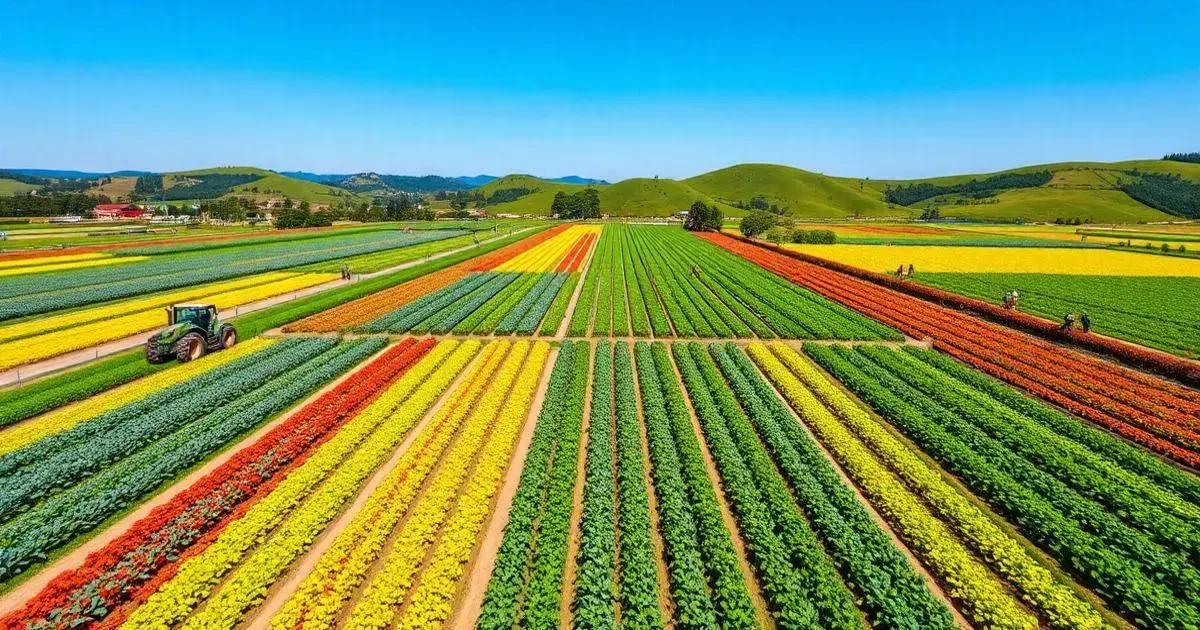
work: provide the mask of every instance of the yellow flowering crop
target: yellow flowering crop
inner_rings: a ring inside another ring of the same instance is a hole
[[[152,308],[75,325],[68,330],[56,330],[10,340],[0,344],[0,370],[34,362],[158,328],[166,324],[164,313],[159,307]],[[195,298],[196,301],[215,304],[219,310],[283,294],[333,279],[334,274],[298,274],[272,282],[226,292],[205,294]],[[17,332],[4,332],[10,335],[26,330],[58,325],[54,317],[13,325]],[[101,307],[63,316],[89,318],[92,311],[107,311],[117,307]]]
[[[24,267],[29,267],[97,259],[111,257],[107,254],[101,253],[88,253],[84,254],[73,254],[58,256],[50,256],[31,258],[21,258],[5,260],[0,259],[0,269],[4,269]]]
[[[1167,276],[1200,277],[1200,260],[1103,249],[1012,247],[987,247],[920,245],[857,245],[851,244],[817,245],[789,244],[788,249],[877,272],[894,272],[898,266],[912,264],[917,275],[923,272],[1021,273],[1135,276]]]
[[[270,583],[315,537],[357,491],[363,479],[382,464],[482,345],[476,341],[461,343],[451,340],[440,343],[376,400],[346,424],[267,495],[253,505],[244,516],[229,524],[213,544],[181,565],[178,573],[129,616],[122,628],[166,628],[185,620],[204,600],[212,598],[201,613],[185,621],[188,627],[233,627],[245,608],[264,597]],[[213,590],[230,571],[234,573],[214,596]],[[243,562],[252,553],[254,561]]]
[[[11,266],[0,268],[0,277],[30,274],[54,271],[62,271],[126,263],[147,260],[147,256],[126,256],[124,257],[106,257],[62,262],[56,259],[51,263],[36,265]],[[26,259],[30,260],[42,260],[40,259]]]
[[[21,423],[0,430],[0,454],[10,452],[48,436],[58,433],[107,412],[160,390],[190,379],[237,359],[272,345],[274,340],[263,338],[255,338],[240,344],[229,350],[208,355],[198,360],[177,365],[86,399],[54,410]]]
[[[558,264],[580,237],[590,233],[599,234],[602,228],[598,225],[577,225],[567,229],[496,267],[493,271],[502,272],[518,272],[537,273],[553,271]]]

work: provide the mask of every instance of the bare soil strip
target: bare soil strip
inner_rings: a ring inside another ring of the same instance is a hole
[[[467,581],[460,586],[457,602],[453,606],[454,613],[450,619],[450,627],[474,627],[479,614],[508,520],[509,512],[517,490],[538,417],[545,400],[551,373],[559,353],[558,348],[553,348],[548,356],[531,405],[499,492],[493,502],[492,515],[472,559],[464,570]]]
[[[389,344],[274,418],[190,472],[93,537],[45,567],[18,586],[0,597],[0,615],[19,609],[63,571],[78,569],[84,565],[89,554],[103,548],[126,532],[133,525],[150,514],[154,509],[169,502],[176,496],[226,462],[243,448],[251,445],[306,406],[354,375],[361,366],[368,365],[391,348]]]

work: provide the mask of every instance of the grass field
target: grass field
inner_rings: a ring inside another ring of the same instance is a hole
[[[9,196],[19,193],[23,193],[35,190],[39,187],[10,179],[4,178],[0,178],[0,196]]]

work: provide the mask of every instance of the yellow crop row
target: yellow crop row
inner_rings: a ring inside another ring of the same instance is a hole
[[[135,262],[147,260],[147,256],[127,256],[123,257],[107,257],[92,259],[62,262],[30,266],[17,266],[0,268],[0,277],[39,273],[54,271],[61,271]]]
[[[493,271],[502,272],[519,272],[536,273],[552,271],[580,237],[590,233],[599,234],[602,228],[598,225],[577,225],[567,229],[496,267]]]
[[[463,485],[470,478],[480,451],[488,451],[484,444],[496,444],[507,439],[496,422],[508,393],[514,391],[523,364],[529,352],[531,341],[517,342],[484,395],[473,408],[455,444],[443,460],[425,492],[398,532],[379,569],[350,614],[345,627],[353,629],[380,629],[390,627],[398,609],[415,583],[421,566],[453,513]]]
[[[987,568],[1006,579],[1025,602],[1044,615],[1052,627],[1099,628],[1105,624],[1096,610],[1055,579],[1051,573],[914,452],[901,442],[793,349],[779,342],[766,346],[757,342],[748,346],[749,353],[860,487],[918,556],[949,585],[948,593],[963,604],[964,613],[979,625],[1022,628],[1036,627],[1037,623],[994,578]],[[984,563],[971,556],[970,547]]]
[[[312,541],[323,526],[357,490],[362,479],[384,461],[482,345],[475,341],[460,343],[452,340],[440,343],[379,397],[348,423],[240,518],[228,525],[208,548],[184,562],[178,572],[128,617],[122,628],[168,628],[185,621],[191,627],[234,627],[244,608],[263,598],[271,581],[258,585],[258,580],[270,580]],[[212,594],[214,588],[231,570],[235,572],[200,615],[185,619]],[[260,553],[268,548],[275,552],[292,550],[277,560]],[[253,561],[245,561],[253,550]]]
[[[58,433],[102,414],[163,389],[190,379],[269,346],[275,342],[264,338],[255,338],[240,344],[229,350],[205,356],[198,360],[178,365],[123,385],[79,402],[62,407],[30,420],[0,430],[0,454],[10,452],[48,436]]]
[[[485,390],[510,345],[506,341],[488,344],[478,367],[432,419],[380,486],[372,493],[363,509],[338,536],[303,582],[271,622],[272,627],[280,630],[301,627],[308,629],[332,628],[340,612],[381,554],[392,532],[409,510],[417,494]]]
[[[432,551],[430,564],[425,568],[411,598],[410,604],[398,621],[397,626],[403,630],[414,630],[418,628],[441,628],[451,617],[453,603],[464,570],[477,544],[479,534],[491,511],[491,502],[503,478],[519,433],[528,415],[531,402],[549,352],[549,346],[544,342],[538,342],[532,351],[506,403],[501,409],[478,465],[468,479],[465,490],[459,488],[457,510],[450,518],[441,538]]]
[[[85,323],[121,316],[183,302],[199,302],[210,296],[294,277],[296,272],[270,272],[222,282],[190,287],[186,289],[150,295],[130,300],[109,303],[57,315],[45,316],[0,327],[0,342],[61,329]],[[165,325],[165,317],[159,317]]]
[[[91,260],[110,257],[108,254],[100,253],[88,253],[84,254],[74,254],[58,256],[50,256],[30,258],[22,258],[6,260],[0,260],[0,269],[5,269],[25,267],[31,267],[54,264],[87,260]]]
[[[1028,273],[1129,276],[1167,276],[1200,277],[1200,260],[1180,257],[1157,256],[1105,249],[1014,247],[981,247],[942,245],[857,245],[853,244],[811,245],[791,244],[784,247],[792,250],[877,272],[894,272],[899,265],[913,265],[917,275],[926,272],[989,273]]]
[[[0,370],[27,364],[158,328],[166,324],[164,313],[156,307],[145,310],[76,326],[67,331],[53,331],[0,343]],[[334,274],[301,274],[270,283],[227,292],[200,296],[197,301],[215,304],[219,310],[291,292],[333,279]]]

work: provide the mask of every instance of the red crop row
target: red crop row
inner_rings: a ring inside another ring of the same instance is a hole
[[[1182,386],[1102,360],[936,304],[853,277],[857,275],[800,260],[788,254],[715,233],[705,238],[778,274],[892,326],[914,337],[932,339],[936,347],[982,370],[1128,438],[1193,467],[1200,466],[1200,435],[1194,429],[1197,416],[1196,393]]]
[[[88,626],[102,620],[110,626],[121,621],[131,605],[147,597],[162,582],[170,578],[181,559],[207,547],[224,526],[241,515],[256,500],[267,493],[349,419],[364,408],[435,345],[431,338],[419,342],[409,337],[392,348],[305,407],[162,506],[155,509],[101,549],[89,555],[80,568],[62,572],[22,608],[0,620],[0,628],[17,629],[33,624],[64,628]]]
[[[768,244],[754,242],[739,236],[720,235],[727,239],[736,240],[798,260],[846,274],[955,309],[970,311],[990,320],[1054,341],[1065,341],[1094,352],[1100,353],[1193,385],[1200,385],[1200,362],[1192,361],[1164,352],[1111,338],[1074,330],[1062,331],[1058,323],[1023,312],[1006,310],[1000,306],[939,289],[810,255],[783,249]],[[1176,394],[1200,406],[1200,393],[1182,388]],[[1153,382],[1152,377],[1137,375],[1148,383]]]
[[[592,242],[595,240],[595,235],[588,233],[579,238],[568,253],[563,259],[555,270],[555,273],[566,272],[573,272],[577,271],[586,257]]]

